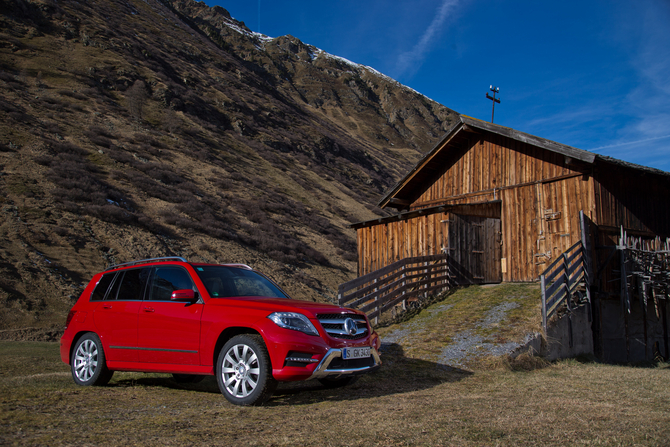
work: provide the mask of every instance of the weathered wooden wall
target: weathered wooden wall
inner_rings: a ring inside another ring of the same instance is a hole
[[[594,225],[593,231],[596,248],[594,255],[599,292],[603,298],[610,297],[619,299],[620,289],[618,267],[620,259],[614,248],[618,243],[622,227],[630,235],[637,236],[644,240],[653,240],[656,236],[670,237],[670,180],[659,175],[620,166],[604,165],[600,163],[594,176]]]
[[[580,239],[579,211],[583,210],[588,217],[592,216],[592,178],[580,175],[554,180],[541,181],[531,185],[507,189],[502,191],[503,260],[503,281],[535,281],[548,265],[558,256]]]
[[[576,174],[581,172],[566,163],[563,155],[544,150],[510,138],[491,134],[471,134],[466,151],[454,151],[453,163],[445,168],[439,178],[427,185],[424,193],[411,205],[411,209],[419,208],[444,203],[466,203],[487,202],[497,197],[497,191],[509,188],[514,188],[548,179],[553,179]]]
[[[440,254],[448,245],[449,219],[449,212],[477,216],[500,218],[500,203],[486,203],[473,206],[467,205],[449,207],[448,212],[438,212],[366,226],[357,229],[359,276],[365,275],[404,258]]]
[[[630,234],[653,237],[657,235],[664,237],[670,236],[670,180],[661,176],[615,166],[607,166],[600,162],[594,185],[595,193],[595,207],[597,212],[594,220],[601,232],[609,232],[615,235],[619,234],[621,225]]]
[[[568,164],[564,156],[529,145],[510,138],[491,134],[471,134],[465,148],[454,150],[451,161],[435,179],[427,185],[424,193],[410,205],[410,211],[439,206],[469,205],[455,212],[467,215],[482,215],[502,218],[502,267],[503,281],[535,281],[546,265],[580,238],[579,227],[579,210],[592,211],[592,181],[590,177],[584,177],[579,167]],[[446,213],[437,213],[407,220],[376,225],[358,229],[359,255],[359,275],[366,274],[406,256],[437,254],[447,244],[448,220]],[[498,214],[491,211],[491,202],[500,201]]]
[[[365,275],[402,259],[411,257],[440,254],[447,243],[447,236],[446,217],[445,213],[436,213],[434,214],[361,228],[357,230],[358,244],[359,276]]]

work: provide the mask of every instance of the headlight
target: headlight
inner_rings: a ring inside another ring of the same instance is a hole
[[[299,331],[309,335],[314,335],[319,336],[318,332],[314,326],[305,315],[299,313],[285,312],[275,312],[268,316],[274,323],[283,328]]]

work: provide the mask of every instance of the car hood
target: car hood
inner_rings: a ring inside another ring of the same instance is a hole
[[[288,312],[297,312],[305,314],[306,316],[316,318],[316,314],[343,313],[347,312],[352,313],[363,314],[362,312],[352,309],[330,304],[305,301],[281,298],[253,297],[237,297],[235,298],[214,299],[214,302],[218,304],[266,310],[271,312],[275,311]]]

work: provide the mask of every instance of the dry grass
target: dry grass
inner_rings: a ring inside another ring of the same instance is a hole
[[[2,342],[0,346],[0,388],[2,395],[0,415],[0,444],[5,445],[248,445],[389,446],[412,445],[504,446],[529,445],[637,445],[652,446],[667,445],[670,438],[670,392],[667,387],[669,370],[666,364],[650,369],[564,361],[528,372],[500,370],[471,373],[439,370],[434,363],[387,353],[383,370],[343,389],[327,390],[314,383],[283,385],[265,407],[243,408],[232,406],[220,395],[212,377],[195,386],[179,386],[167,376],[124,373],[117,373],[108,388],[77,388],[69,377],[68,368],[58,361],[58,345],[54,343]]]
[[[433,361],[437,360],[442,349],[451,344],[456,336],[465,331],[471,331],[476,335],[482,336],[487,343],[502,344],[508,342],[522,343],[527,334],[541,332],[540,285],[533,283],[516,284],[505,283],[492,286],[472,286],[456,289],[441,297],[437,297],[433,303],[416,314],[410,311],[411,319],[379,328],[378,332],[383,340],[389,336],[394,336],[400,332],[405,333],[400,342],[406,356]],[[485,317],[486,313],[501,304],[510,304],[515,307],[508,311],[503,320],[483,327],[475,328]],[[500,359],[485,359],[488,364],[500,364]]]

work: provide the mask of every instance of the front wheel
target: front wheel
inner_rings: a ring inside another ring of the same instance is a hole
[[[90,332],[82,336],[77,342],[72,352],[70,364],[73,378],[76,384],[84,386],[99,386],[107,384],[111,378],[113,374],[107,367],[104,353],[100,339],[95,333]]]
[[[260,335],[242,334],[231,338],[220,351],[216,367],[218,385],[220,390],[229,402],[238,405],[260,405],[269,399],[276,388],[277,384],[271,373],[272,369],[267,349]]]

